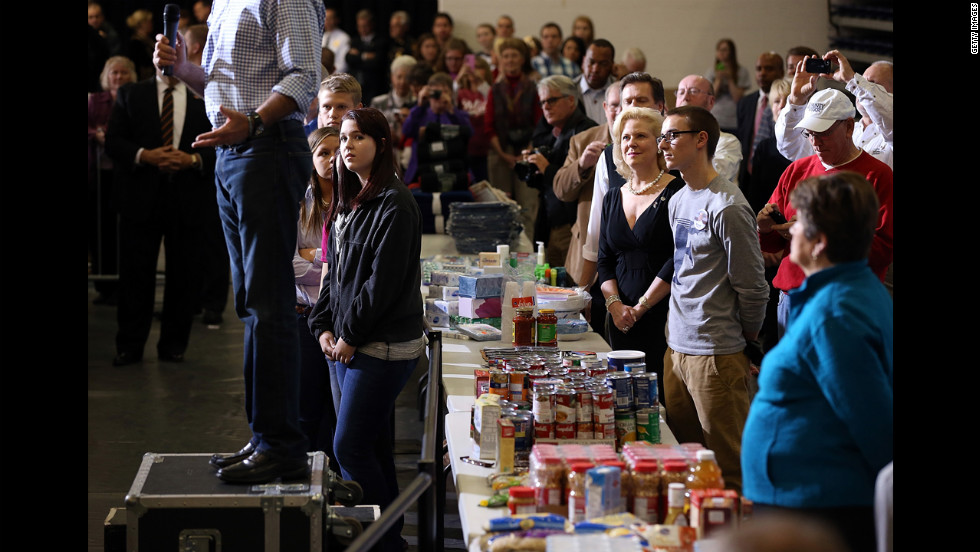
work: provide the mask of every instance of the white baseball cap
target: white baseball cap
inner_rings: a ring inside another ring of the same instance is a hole
[[[853,104],[843,92],[832,88],[826,88],[815,93],[810,99],[807,104],[804,117],[795,127],[809,130],[813,132],[824,132],[837,121],[853,118],[855,114],[855,109]]]

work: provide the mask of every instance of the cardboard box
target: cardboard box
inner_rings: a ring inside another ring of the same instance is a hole
[[[497,420],[498,432],[497,454],[495,460],[495,470],[499,473],[511,473],[514,471],[515,459],[515,440],[516,436],[514,423],[509,419],[501,418]]]
[[[736,491],[728,489],[693,489],[690,493],[690,520],[691,526],[696,528],[699,539],[710,537],[717,531],[727,528],[737,528],[739,515],[739,497]]]
[[[474,319],[493,318],[500,318],[502,313],[501,302],[501,297],[474,298],[461,295],[458,299],[458,314],[462,317]]]
[[[497,422],[501,414],[498,395],[485,394],[478,397],[474,406],[474,455],[482,460],[495,461],[497,452]]]

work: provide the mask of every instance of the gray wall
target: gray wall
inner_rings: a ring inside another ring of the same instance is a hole
[[[515,21],[515,34],[522,37],[531,34],[537,36],[542,24],[553,21],[561,26],[565,37],[569,34],[575,17],[584,13],[593,19],[597,38],[609,39],[616,47],[616,62],[622,61],[622,54],[629,47],[638,47],[647,55],[647,71],[663,80],[665,87],[673,89],[686,74],[706,72],[714,58],[714,48],[718,39],[726,37],[735,41],[739,63],[749,68],[755,90],[754,65],[760,53],[773,50],[783,56],[791,46],[807,45],[822,53],[828,50],[829,37],[834,32],[828,21],[828,4],[826,0],[681,0],[670,2],[650,0],[439,0],[439,10],[452,14],[455,26],[454,34],[476,48],[475,25],[486,22],[494,25],[499,15],[508,13]]]

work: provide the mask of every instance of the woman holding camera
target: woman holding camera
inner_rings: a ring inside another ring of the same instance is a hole
[[[468,114],[455,108],[455,103],[453,99],[453,80],[449,75],[443,72],[439,72],[432,75],[425,86],[421,89],[418,95],[418,105],[412,108],[402,127],[402,135],[405,140],[411,140],[411,157],[405,172],[405,182],[410,184],[415,182],[419,167],[419,141],[427,126],[432,123],[456,125],[460,126],[467,138],[473,133]],[[446,144],[447,149],[452,149],[456,144]],[[461,150],[465,159],[465,146]]]
[[[340,163],[336,164],[334,194],[329,207],[328,272],[310,318],[310,328],[326,356],[335,361],[342,395],[333,447],[344,479],[356,481],[363,488],[363,504],[379,504],[383,511],[398,495],[390,420],[396,399],[424,351],[423,306],[420,289],[421,216],[415,198],[396,176],[390,127],[384,115],[374,108],[359,108],[344,114],[340,134]],[[401,518],[383,537],[377,549],[402,551]]]
[[[609,343],[614,350],[643,350],[648,372],[657,372],[659,404],[664,404],[663,377],[663,358],[667,347],[665,331],[669,300],[655,300],[655,285],[666,285],[669,292],[670,280],[657,279],[658,274],[666,267],[672,274],[674,248],[672,232],[668,220],[668,201],[686,183],[666,172],[667,166],[657,140],[664,118],[651,108],[633,107],[624,109],[615,120],[612,131],[614,164],[618,173],[627,181],[618,191],[610,190],[603,200],[597,267],[598,278],[611,323],[606,324]]]
[[[887,291],[868,264],[868,255],[879,219],[877,193],[864,176],[844,171],[809,178],[801,182],[790,195],[797,217],[789,231],[791,235],[790,258],[805,274],[804,284],[789,292],[790,320],[782,340],[764,356],[758,381],[759,389],[752,402],[742,436],[741,459],[744,496],[754,501],[753,516],[789,511],[819,518],[837,527],[853,551],[875,549],[873,502],[877,474],[893,459],[893,303]]]

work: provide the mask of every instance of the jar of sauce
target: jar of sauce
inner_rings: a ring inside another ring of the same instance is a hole
[[[526,347],[535,346],[535,320],[533,317],[533,307],[519,307],[513,321],[512,345],[515,347],[528,346]]]
[[[556,315],[554,309],[540,309],[537,319],[537,346],[558,347],[557,336],[557,324],[558,320]]]

